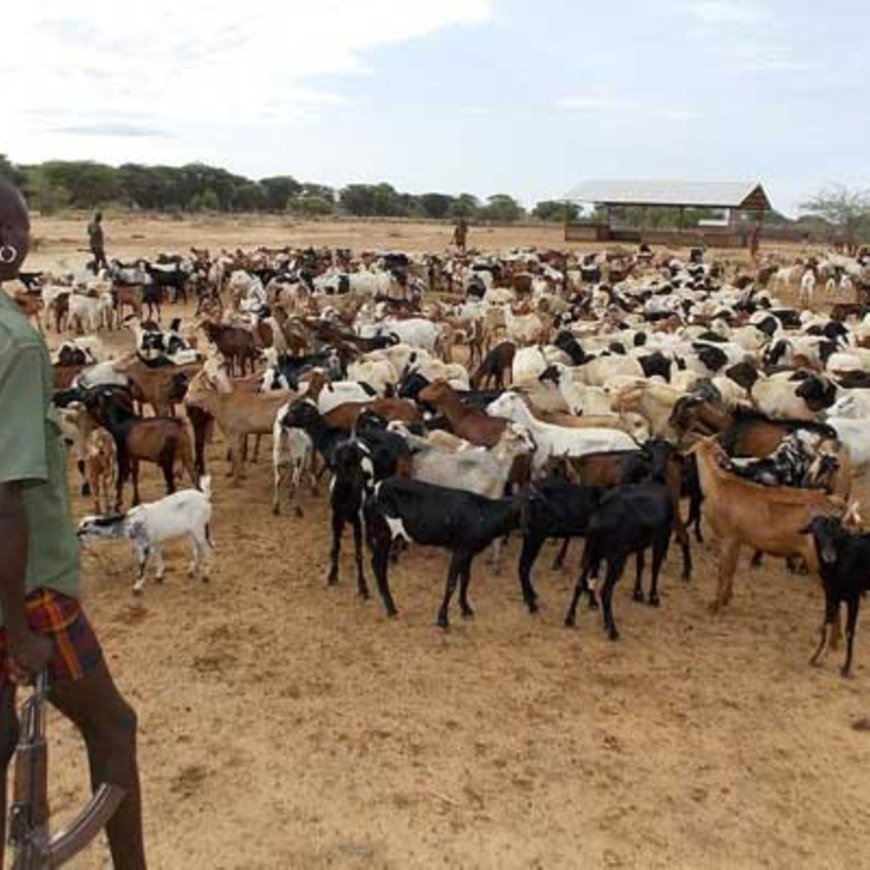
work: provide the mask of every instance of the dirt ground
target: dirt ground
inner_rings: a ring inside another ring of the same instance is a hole
[[[822,593],[772,560],[754,572],[743,558],[731,606],[717,618],[706,612],[714,588],[715,560],[711,543],[694,547],[695,573],[689,586],[678,579],[679,553],[671,550],[662,584],[662,606],[657,610],[630,600],[631,576],[620,582],[614,602],[623,638],[615,644],[604,636],[597,613],[581,611],[574,631],[561,626],[582,547],[573,545],[566,576],[550,571],[554,547],[544,550],[535,574],[544,609],[533,619],[522,606],[514,568],[518,545],[513,539],[500,576],[478,559],[470,591],[478,616],[464,622],[455,611],[448,634],[433,626],[447,566],[442,552],[414,548],[391,573],[400,618],[387,621],[377,600],[357,600],[348,540],[338,588],[325,588],[329,542],[325,499],[305,495],[305,517],[271,516],[268,448],[239,490],[229,486],[221,443],[208,452],[214,482],[216,559],[210,585],[187,578],[185,549],[172,548],[165,584],[149,583],[141,599],[131,596],[132,563],[125,547],[104,546],[84,559],[84,598],[117,681],[138,711],[147,847],[155,868],[656,867],[870,867],[870,733],[854,726],[870,716],[870,640],[859,632],[854,679],[839,677],[839,650],[818,670],[807,665],[823,614]],[[110,254],[282,241],[418,249],[443,249],[450,228],[419,225],[197,221],[143,221],[106,219]],[[60,821],[85,801],[86,765],[79,737],[55,715],[50,722],[53,807]],[[80,224],[37,220],[34,267],[75,257],[84,229]],[[471,241],[489,249],[518,244],[560,245],[560,230],[495,230]],[[109,866],[102,843],[77,859],[76,868]],[[161,495],[156,473],[148,472],[145,496]],[[76,498],[78,516],[90,507]]]

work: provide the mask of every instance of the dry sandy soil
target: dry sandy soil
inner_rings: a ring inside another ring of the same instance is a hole
[[[242,489],[230,488],[220,443],[208,454],[214,476],[216,563],[209,586],[186,577],[186,551],[173,548],[164,585],[149,584],[139,600],[130,595],[132,568],[127,549],[108,546],[84,558],[84,598],[117,681],[138,710],[147,843],[151,865],[158,868],[349,867],[870,867],[870,733],[854,726],[870,715],[870,641],[859,633],[854,679],[839,677],[839,651],[817,670],[807,664],[822,616],[822,593],[772,560],[760,571],[741,563],[733,603],[715,619],[705,609],[713,594],[715,561],[712,545],[695,546],[695,576],[688,586],[678,578],[678,552],[669,555],[660,610],[631,602],[629,577],[622,579],[614,601],[623,639],[613,644],[603,634],[597,614],[583,611],[574,631],[561,626],[581,548],[571,548],[569,576],[550,571],[554,548],[545,549],[535,575],[545,607],[534,619],[523,609],[511,558],[498,577],[479,559],[471,588],[477,619],[455,619],[448,634],[433,626],[447,564],[443,552],[414,548],[391,573],[400,617],[388,622],[376,601],[357,600],[349,548],[345,546],[340,587],[325,589],[329,533],[324,498],[305,497],[305,518],[271,516],[268,461],[251,466]],[[109,219],[110,254],[281,241],[418,249],[443,249],[449,229],[422,225],[139,221]],[[50,721],[53,806],[59,822],[83,802],[88,778],[79,737],[56,716]],[[42,241],[33,266],[73,257],[84,227],[53,219],[34,226]],[[515,229],[471,236],[481,247],[559,243],[560,231]],[[76,860],[77,868],[108,865],[102,843]],[[156,474],[147,474],[146,497],[159,496]],[[77,515],[90,508],[77,498]]]

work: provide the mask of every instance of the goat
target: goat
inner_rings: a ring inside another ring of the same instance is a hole
[[[523,542],[518,564],[519,581],[524,601],[530,613],[538,611],[537,595],[531,580],[531,571],[545,541],[550,538],[560,538],[566,541],[573,537],[585,535],[590,519],[600,503],[602,488],[582,486],[554,477],[532,485],[524,495],[521,526],[523,537]]]
[[[134,505],[138,505],[140,500],[138,484],[139,462],[143,460],[158,464],[162,470],[168,494],[175,492],[174,468],[176,460],[180,461],[192,482],[196,481],[190,437],[182,422],[174,418],[142,418],[134,415],[130,393],[121,388],[102,386],[85,395],[85,405],[94,420],[109,431],[115,441],[118,459],[118,473],[116,485],[116,505],[122,504],[123,486],[128,476],[132,476]]]
[[[653,606],[659,606],[658,579],[661,566],[667,554],[674,525],[673,502],[668,487],[659,483],[645,483],[618,487],[605,494],[587,529],[581,574],[577,581],[565,621],[565,626],[574,626],[576,619],[576,610],[580,595],[584,590],[590,594],[590,605],[595,600],[587,582],[591,574],[597,576],[601,562],[607,562],[607,570],[601,590],[601,602],[604,625],[612,641],[619,637],[612,609],[612,597],[614,586],[621,576],[628,558],[632,553],[636,554],[636,578],[633,597],[637,601],[644,601],[642,582],[645,549],[652,547],[651,584],[647,603]]]
[[[398,614],[389,587],[387,572],[388,559],[393,539],[399,537],[424,545],[441,547],[451,552],[443,602],[438,612],[437,624],[445,630],[449,627],[448,608],[458,583],[461,612],[464,617],[472,617],[474,612],[468,600],[471,567],[474,557],[488,547],[492,541],[518,526],[520,513],[519,502],[513,499],[489,499],[478,494],[400,478],[391,478],[377,485],[372,496],[365,502],[366,529],[372,552],[372,567],[387,616],[392,617]]]
[[[818,665],[829,644],[829,631],[836,637],[836,626],[841,602],[845,601],[847,606],[847,620],[846,631],[847,645],[846,658],[841,670],[842,676],[847,677],[851,674],[854,638],[861,598],[870,588],[867,567],[870,556],[870,534],[849,534],[840,516],[815,516],[802,531],[811,533],[818,558],[820,574],[825,592],[825,619],[821,629],[821,640],[811,660],[812,665]]]
[[[505,385],[505,377],[507,373],[507,382],[510,383],[512,366],[517,347],[512,341],[504,341],[497,345],[488,352],[479,366],[471,376],[470,385],[474,390],[489,386],[498,389],[503,389]]]
[[[453,433],[476,445],[487,447],[492,447],[498,442],[508,423],[507,419],[497,418],[477,408],[464,406],[458,393],[443,381],[436,381],[419,392],[417,398],[418,403],[430,404],[445,416]]]
[[[230,445],[232,453],[232,463],[231,472],[234,486],[239,486],[243,475],[243,462],[245,439],[247,435],[273,434],[277,410],[297,397],[294,392],[281,390],[262,393],[250,392],[233,388],[228,380],[217,379],[205,368],[190,381],[184,401],[186,406],[194,406],[206,412],[214,418]]]
[[[219,324],[215,324],[207,320],[203,320],[200,325],[208,340],[216,346],[226,360],[231,375],[235,374],[238,365],[240,375],[244,376],[247,365],[254,372],[257,350],[255,337],[250,330],[239,327]]]
[[[312,494],[316,494],[316,480],[312,470],[313,447],[311,438],[303,429],[284,426],[284,420],[291,404],[287,403],[277,411],[273,428],[273,462],[274,482],[272,512],[276,515],[280,513],[280,492],[286,478],[290,476],[291,499],[298,517],[304,515],[298,502],[299,488],[303,474],[308,475],[311,487]]]
[[[166,572],[160,545],[169,540],[184,536],[190,537],[193,558],[190,570],[191,576],[201,572],[203,581],[207,581],[209,572],[207,561],[212,549],[209,526],[211,515],[211,482],[207,476],[199,479],[200,490],[188,489],[171,494],[155,502],[136,506],[125,514],[107,517],[93,516],[84,518],[79,524],[77,535],[82,546],[101,539],[126,539],[131,543],[137,560],[138,576],[133,586],[133,594],[140,594],[144,588],[149,557],[153,552],[156,562],[156,580],[161,583]]]
[[[369,595],[363,568],[363,508],[366,489],[374,479],[375,471],[369,452],[365,445],[354,439],[337,444],[331,455],[332,478],[330,484],[330,497],[332,540],[330,552],[330,566],[327,583],[331,586],[338,584],[340,549],[344,526],[350,524],[353,532],[359,596],[367,599]]]
[[[535,472],[539,471],[551,456],[577,456],[602,450],[632,449],[638,445],[627,433],[616,429],[588,428],[579,429],[563,427],[541,422],[534,417],[519,395],[515,393],[505,393],[486,407],[486,413],[494,417],[510,419],[528,429],[536,445],[532,465]]]
[[[84,457],[85,475],[90,493],[94,500],[94,508],[97,515],[102,514],[101,503],[101,496],[104,498],[107,512],[111,490],[116,486],[117,449],[111,434],[103,428],[96,428],[88,434],[84,447]],[[115,511],[120,510],[120,504],[115,503]]]
[[[804,490],[785,487],[768,487],[746,481],[724,470],[719,464],[725,454],[712,439],[702,439],[691,448],[690,453],[696,457],[699,480],[704,499],[705,516],[719,543],[719,556],[717,594],[710,606],[711,612],[717,612],[730,601],[733,593],[733,582],[741,547],[748,546],[759,552],[785,557],[802,556],[811,574],[818,574],[818,562],[812,540],[803,530],[813,515],[832,515],[842,512],[841,503],[815,490]]]

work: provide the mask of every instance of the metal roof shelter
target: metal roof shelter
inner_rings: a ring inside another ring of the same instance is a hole
[[[673,206],[723,208],[759,211],[771,209],[770,202],[761,184],[748,182],[633,181],[591,180],[580,184],[566,195],[567,201],[628,206]]]
[[[592,180],[582,183],[565,195],[564,199],[570,203],[590,203],[605,207],[607,216],[604,222],[599,219],[566,224],[566,241],[652,241],[666,243],[701,243],[728,247],[746,245],[750,233],[743,215],[750,212],[759,223],[764,212],[771,209],[771,204],[760,182],[623,181],[609,180]],[[678,211],[679,219],[674,229],[611,226],[613,211],[626,207],[644,210],[651,208],[672,208]],[[728,209],[728,221],[713,223],[709,221],[690,228],[684,228],[684,213],[687,208]]]

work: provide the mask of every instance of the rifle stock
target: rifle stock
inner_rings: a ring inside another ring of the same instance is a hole
[[[40,870],[61,865],[87,846],[107,823],[123,799],[125,791],[120,786],[105,784],[99,786],[86,806],[65,830],[53,837],[49,837],[48,824],[50,815],[47,794],[48,751],[45,736],[45,697],[47,686],[45,675],[41,674],[37,679],[34,692],[22,707],[21,736],[16,750],[13,797],[9,813],[9,842],[15,851],[12,870]]]

